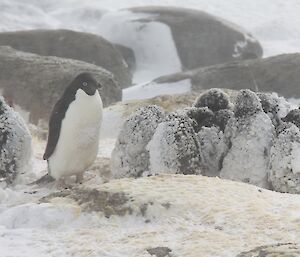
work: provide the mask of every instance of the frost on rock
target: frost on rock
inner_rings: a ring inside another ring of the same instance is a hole
[[[194,107],[207,107],[214,112],[223,109],[229,109],[231,105],[229,98],[229,96],[222,90],[217,88],[213,88],[209,90],[200,95],[196,100],[194,104]]]
[[[269,165],[270,151],[275,130],[273,125],[268,115],[263,112],[261,104],[256,94],[249,90],[241,90],[238,94],[234,110],[236,116],[229,120],[224,132],[225,141],[228,146],[228,152],[223,161],[223,167],[221,171],[220,177],[250,183],[262,187],[269,188],[267,177],[267,173]]]
[[[199,131],[198,135],[200,146],[201,166],[202,174],[206,176],[218,176],[222,167],[222,164],[225,152],[227,151],[227,146],[224,141],[224,137],[223,133],[219,128],[215,127],[207,128],[209,127],[204,127]]]
[[[295,193],[300,193],[300,133],[299,129],[294,124],[290,123],[283,123],[279,129],[278,134],[271,149],[270,156],[270,160],[269,181],[271,182],[273,189],[280,192]]]
[[[154,105],[143,107],[141,107],[126,120],[121,130],[112,153],[111,160],[111,166],[113,177],[117,178],[128,177],[140,177],[144,172],[149,170],[149,153],[146,149],[146,146],[151,139],[158,125],[162,121],[165,116],[165,112],[159,107]]]
[[[25,171],[26,167],[29,163],[31,156],[32,151],[31,146],[31,137],[25,123],[21,117],[11,108],[7,105],[2,97],[0,97],[0,161],[0,182],[3,182],[5,186],[5,184],[11,184],[15,179],[18,174]]]
[[[198,138],[192,126],[193,121],[189,118],[187,116],[173,113],[168,116],[165,121],[159,124],[152,138],[147,147],[150,154],[150,169],[152,174],[166,173],[187,174],[201,174],[200,165],[200,147]]]
[[[264,111],[270,118],[271,119],[274,126],[279,126],[280,122],[280,119],[286,116],[291,109],[292,108],[290,103],[286,101],[287,100],[283,97],[279,97],[277,93],[267,93],[259,92],[257,94],[260,100],[262,107]]]

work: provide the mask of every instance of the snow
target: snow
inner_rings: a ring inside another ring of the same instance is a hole
[[[123,90],[122,95],[122,100],[125,101],[135,99],[145,99],[154,97],[159,95],[168,94],[176,94],[185,93],[191,91],[191,84],[190,79],[186,79],[181,81],[172,83],[158,83],[152,82],[142,83],[138,85],[134,86],[128,88]]]
[[[108,183],[96,186],[97,190],[104,190],[110,192],[123,192],[134,200],[128,203],[133,210],[133,214],[122,216],[112,216],[108,220],[100,213],[89,213],[83,212],[78,204],[62,198],[57,198],[47,204],[25,203],[0,213],[0,239],[1,253],[2,257],[15,256],[21,257],[44,256],[69,256],[80,257],[84,256],[131,257],[150,256],[145,249],[150,247],[163,246],[169,247],[176,256],[192,256],[223,257],[234,256],[240,252],[259,245],[283,242],[299,242],[299,216],[295,214],[300,212],[299,195],[291,195],[276,193],[240,183],[201,176],[163,175],[145,178],[112,180]],[[143,204],[148,204],[144,216],[138,214]],[[31,201],[37,196],[32,195]]]

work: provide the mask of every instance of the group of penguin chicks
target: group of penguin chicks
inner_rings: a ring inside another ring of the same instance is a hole
[[[253,184],[265,188],[283,192],[300,193],[300,183],[298,179],[300,172],[300,109],[295,109],[283,98],[274,93],[256,93],[249,90],[232,91],[230,97],[220,89],[210,89],[199,96],[193,106],[171,113],[167,113],[158,106],[148,106],[140,108],[127,119],[123,126],[116,143],[111,160],[113,176],[117,178],[126,177],[137,177],[164,173],[187,174],[199,174],[207,176],[214,176]]]

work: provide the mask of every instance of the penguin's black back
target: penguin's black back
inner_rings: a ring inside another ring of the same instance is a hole
[[[75,99],[77,90],[80,89],[84,90],[88,95],[94,95],[97,88],[100,88],[100,85],[94,79],[91,74],[87,73],[81,73],[76,77],[66,89],[62,96],[55,105],[52,111],[49,122],[49,126],[48,139],[46,149],[42,159],[47,160],[52,155],[56,147],[59,138],[62,122],[66,114],[67,110],[69,106]],[[85,84],[84,86],[82,82],[86,82],[88,84],[88,88],[85,88]]]

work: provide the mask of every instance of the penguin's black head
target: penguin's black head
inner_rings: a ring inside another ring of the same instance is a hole
[[[71,87],[75,90],[82,89],[86,94],[90,95],[94,95],[96,91],[97,90],[101,88],[101,86],[90,73],[85,72],[80,74],[75,78],[71,84]]]

